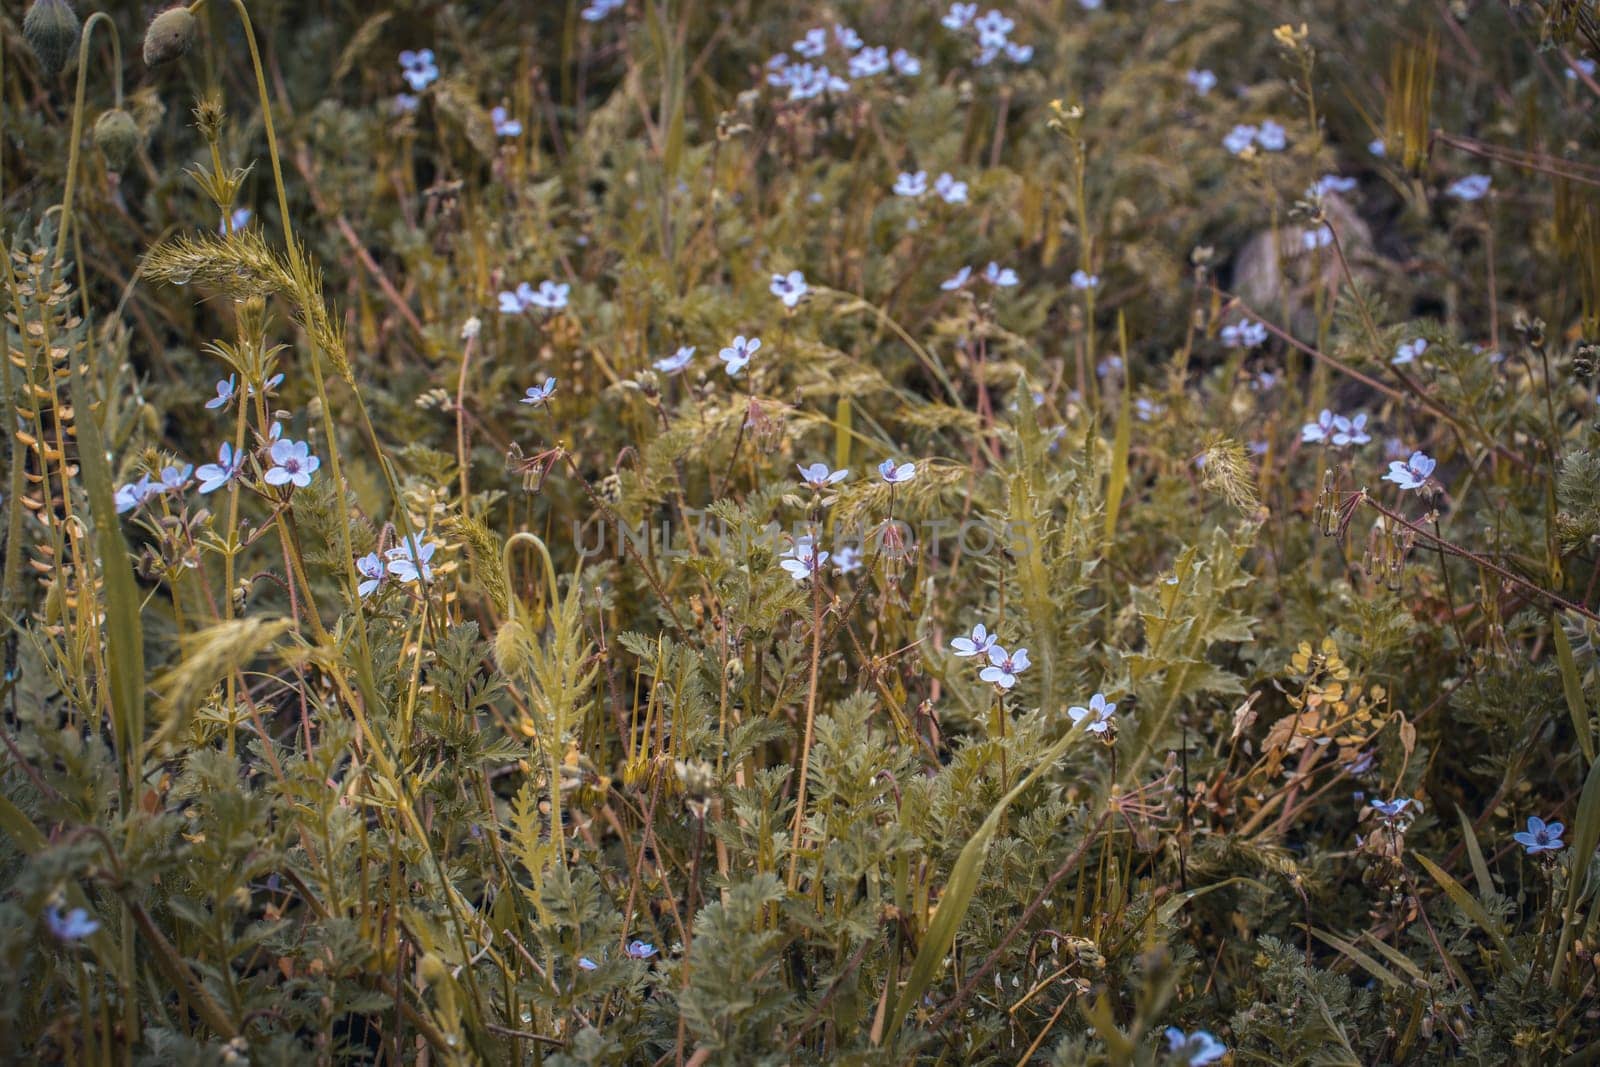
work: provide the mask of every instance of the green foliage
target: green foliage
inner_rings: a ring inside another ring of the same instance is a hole
[[[999,51],[1000,14],[866,0],[823,5],[204,2],[167,12],[149,38],[134,7],[92,13],[68,36],[59,0],[41,0],[1,23],[0,282],[7,462],[0,581],[0,965],[0,1030],[28,1063],[1038,1064],[1589,1062],[1597,1023],[1600,847],[1600,454],[1595,393],[1600,204],[1579,151],[1600,111],[1594,22],[1574,4],[1018,3]],[[762,339],[743,368],[718,357],[737,337]]]

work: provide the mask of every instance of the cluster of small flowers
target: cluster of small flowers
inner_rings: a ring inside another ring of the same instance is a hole
[[[836,572],[842,575],[852,573],[860,568],[862,559],[859,547],[841,545],[835,555],[819,548],[813,535],[802,535],[780,556],[780,567],[797,582],[809,579],[820,573],[831,558]],[[806,466],[796,465],[802,482],[818,494],[844,481],[849,475],[849,469],[832,470],[824,463],[817,462]],[[891,457],[878,465],[879,475],[885,483],[894,486],[908,483],[916,477],[916,465],[911,462],[898,463]],[[825,506],[833,501],[825,497],[822,502]]]
[[[402,583],[431,582],[433,578],[432,559],[441,546],[438,542],[430,540],[421,541],[414,553],[411,539],[389,549],[381,556],[375,551],[357,559],[354,565],[362,578],[357,593],[364,599],[378,591],[387,575],[392,575]]]
[[[536,289],[524,281],[513,290],[498,293],[498,307],[502,314],[521,315],[534,308],[548,315],[568,307],[571,286],[546,279]]]
[[[935,194],[947,204],[964,204],[968,202],[968,186],[966,182],[957,180],[950,172],[942,172],[934,181],[932,187]],[[917,199],[923,197],[929,190],[927,171],[919,170],[914,172],[900,172],[892,188],[896,196]]]
[[[1262,323],[1246,318],[1237,323],[1223,327],[1219,337],[1226,346],[1233,347],[1255,348],[1267,342],[1269,332]]]
[[[983,281],[996,288],[1009,288],[1018,285],[1018,277],[1012,268],[1001,268],[996,261],[990,261],[980,276]],[[973,275],[971,265],[963,267],[954,275],[940,284],[943,291],[954,291],[964,288]]]
[[[922,72],[921,61],[901,47],[891,52],[887,46],[867,46],[854,30],[841,24],[834,24],[831,33],[823,27],[811,28],[791,47],[801,61],[796,61],[786,52],[775,55],[767,63],[767,80],[769,85],[787,90],[790,100],[808,100],[829,92],[841,95],[852,88],[852,79],[861,80],[879,76],[891,71],[902,77],[916,77]],[[841,75],[827,65],[813,61],[823,59],[832,44],[842,52],[847,76]]]
[[[956,657],[987,659],[989,664],[980,670],[979,677],[1003,690],[1010,690],[1015,686],[1018,675],[1030,666],[1031,662],[1026,647],[1019,648],[1014,652],[1009,652],[998,643],[997,635],[991,634],[983,623],[977,623],[969,634],[952,639],[951,647]]]
[[[202,464],[197,471],[192,464],[166,466],[155,480],[147,474],[116,489],[115,498],[118,513],[123,514],[136,509],[155,497],[168,493],[179,493],[186,489],[192,476],[199,478],[198,491],[205,496],[230,483],[243,467],[244,454],[236,451],[231,443],[225,441],[219,446],[217,463]],[[270,463],[261,478],[270,487],[308,488],[320,465],[320,459],[311,453],[309,443],[281,438],[282,425],[274,422],[270,433],[267,457]],[[218,399],[207,402],[206,407],[214,409],[223,407],[233,394],[232,378],[218,384]]]
[[[1011,62],[1020,65],[1030,62],[1034,53],[1033,46],[1020,44],[1010,38],[1015,22],[997,9],[991,9],[982,15],[978,15],[978,4],[955,2],[941,19],[941,24],[953,32],[974,35],[978,51],[973,60],[975,66],[987,66],[1002,55]]]
[[[1286,129],[1271,119],[1263,121],[1259,126],[1251,124],[1240,124],[1233,127],[1223,140],[1223,145],[1231,154],[1238,155],[1253,147],[1268,152],[1282,151],[1287,145]]]
[[[1372,439],[1366,430],[1368,416],[1364,413],[1357,414],[1353,418],[1334,414],[1328,409],[1323,409],[1315,422],[1306,423],[1302,428],[1301,439],[1303,443],[1324,443],[1339,447],[1354,446],[1369,443]]]

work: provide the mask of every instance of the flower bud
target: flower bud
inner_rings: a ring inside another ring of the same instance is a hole
[[[81,28],[79,20],[66,0],[35,0],[23,19],[23,33],[47,74],[55,75],[64,69],[73,51],[77,47]]]
[[[517,676],[530,669],[533,659],[533,641],[530,633],[515,612],[497,630],[494,641],[494,659],[507,676]]]
[[[147,66],[158,66],[175,60],[185,55],[193,44],[196,34],[196,19],[187,7],[179,6],[164,11],[156,16],[150,24],[144,40],[143,53]]]
[[[104,156],[111,169],[121,171],[125,168],[138,146],[139,132],[136,123],[128,112],[120,108],[114,108],[103,113],[96,122],[93,131],[94,142]]]

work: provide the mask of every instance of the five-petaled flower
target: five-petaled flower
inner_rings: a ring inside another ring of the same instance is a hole
[[[1091,290],[1099,286],[1100,280],[1098,275],[1080,269],[1074,271],[1070,279],[1073,287],[1082,290]]]
[[[1010,690],[1016,683],[1016,676],[1030,666],[1028,651],[1025,647],[1018,649],[1012,654],[996,643],[990,647],[988,653],[990,664],[980,672],[980,678],[995,685],[1004,690]]]
[[[168,492],[179,492],[186,486],[194,470],[193,464],[184,464],[180,466],[170,466],[164,467],[160,474],[161,491]]]
[[[737,376],[749,363],[754,354],[760,349],[762,341],[757,337],[747,338],[743,335],[738,335],[730,346],[722,349],[719,353],[719,358],[724,362],[726,371],[730,377]]]
[[[92,935],[100,928],[99,921],[90,918],[86,910],[82,908],[74,908],[63,915],[58,907],[52,906],[46,911],[46,923],[54,936],[63,941],[77,941]]]
[[[656,955],[658,950],[653,944],[640,940],[633,940],[626,945],[624,950],[627,956],[634,959],[648,959]]]
[[[915,198],[924,195],[927,190],[927,172],[920,170],[913,172],[902,172],[898,174],[893,187],[894,194],[898,196]]]
[[[395,575],[402,582],[430,582],[433,577],[431,561],[440,545],[434,541],[422,541],[416,552],[412,551],[413,538],[409,538],[385,553],[388,573]]]
[[[152,496],[158,494],[162,489],[145,474],[137,481],[123,485],[115,492],[115,501],[117,513],[122,514],[137,508]]]
[[[290,485],[300,488],[308,487],[313,476],[320,466],[320,459],[311,454],[308,442],[279,439],[272,444],[269,454],[274,465],[265,472],[264,479],[267,484],[274,486]]]
[[[786,308],[794,309],[808,293],[809,287],[802,272],[794,269],[786,274],[773,274],[769,288],[773,295],[778,296]]]
[[[202,494],[209,494],[231,481],[241,467],[242,456],[235,456],[233,446],[228,442],[223,442],[218,448],[218,463],[201,465],[196,473],[200,481],[198,491]]]
[[[976,623],[969,635],[960,636],[952,639],[951,646],[956,656],[964,658],[968,657],[987,656],[990,650],[996,643],[996,636],[988,632],[984,623]]]
[[[968,186],[966,182],[957,180],[949,172],[943,172],[935,180],[933,188],[936,194],[948,204],[966,203],[968,199]]]
[[[548,377],[542,385],[528,387],[524,396],[520,399],[519,403],[535,406],[542,406],[548,403],[556,388],[557,380],[553,377]]]
[[[436,81],[439,75],[433,51],[429,48],[418,51],[405,50],[400,53],[399,60],[404,78],[414,92],[420,92]]]
[[[1067,712],[1075,726],[1088,718],[1088,723],[1085,727],[1086,731],[1098,734],[1106,733],[1110,725],[1109,721],[1116,711],[1116,703],[1107,701],[1103,693],[1096,692],[1091,698],[1087,707],[1081,706],[1070,706]]]
[[[1167,1043],[1170,1063],[1184,1067],[1203,1067],[1220,1059],[1227,1053],[1227,1048],[1209,1032],[1200,1029],[1188,1035],[1176,1027],[1168,1027],[1164,1034]]]
[[[808,536],[797,539],[793,548],[785,552],[780,564],[781,568],[797,581],[803,581],[819,573],[830,557],[830,553],[818,550],[812,538]]]
[[[910,481],[916,476],[916,468],[913,462],[898,464],[891,458],[883,461],[878,468],[880,475],[884,481],[892,485],[902,484]]]
[[[1419,451],[1413,451],[1408,460],[1391,462],[1389,472],[1384,476],[1384,480],[1393,482],[1403,490],[1417,490],[1426,486],[1436,466],[1436,460]]]
[[[836,572],[843,575],[852,573],[860,569],[862,562],[862,555],[859,549],[849,544],[838,548],[833,560]]]
[[[1374,799],[1370,801],[1371,807],[1375,809],[1386,819],[1395,819],[1405,812],[1413,802],[1410,798],[1401,797],[1388,800]]]
[[[846,478],[849,473],[849,469],[831,470],[826,464],[818,462],[807,466],[796,465],[805,484],[816,490],[821,490],[839,482]]]
[[[1536,816],[1530,816],[1527,821],[1527,830],[1515,833],[1514,840],[1524,846],[1528,855],[1535,855],[1543,852],[1561,850],[1565,845],[1561,839],[1565,826],[1559,822],[1548,823]]]

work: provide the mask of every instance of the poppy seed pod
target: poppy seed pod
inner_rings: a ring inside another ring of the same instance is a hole
[[[144,59],[147,65],[153,67],[173,61],[186,54],[194,42],[196,31],[196,18],[186,6],[179,6],[163,11],[152,20],[145,36],[143,48]]]
[[[94,142],[104,156],[109,166],[114,170],[120,171],[124,169],[138,146],[139,132],[135,121],[128,112],[120,108],[114,108],[103,113],[96,122],[93,131]]]
[[[79,40],[81,25],[67,0],[35,0],[23,19],[23,34],[45,71],[52,76],[64,69]]]

